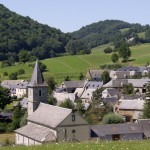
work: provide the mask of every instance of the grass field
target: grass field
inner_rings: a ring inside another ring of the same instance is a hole
[[[46,59],[42,61],[47,67],[47,72],[44,73],[45,78],[46,77],[51,75],[55,77],[55,79],[57,82],[58,83],[62,82],[65,76],[68,75],[70,76],[72,80],[75,79],[77,79],[80,73],[81,72],[86,73],[88,69],[95,69],[99,68],[100,65],[104,64],[108,64],[112,63],[111,60],[111,54],[105,54],[103,51],[104,49],[108,47],[112,47],[113,49],[113,45],[111,44],[106,44],[93,49],[92,48],[92,53],[89,55],[85,55],[67,56],[59,57],[48,59]],[[132,52],[132,57],[129,59],[132,60],[125,64],[127,65],[132,65],[141,66],[145,66],[146,63],[150,61],[150,43],[145,43],[147,44],[143,44],[135,46],[130,47],[130,48]],[[9,75],[12,72],[18,71],[20,68],[24,68],[26,73],[17,77],[20,79],[30,79],[31,77],[32,72],[33,68],[28,65],[30,63],[25,63],[27,64],[16,64],[15,66],[3,68],[0,68],[0,73],[1,81],[8,78],[8,76],[3,76],[3,74],[6,70],[7,71]]]
[[[145,39],[145,32],[140,32],[142,33],[138,33],[138,37],[141,38]]]
[[[5,143],[6,140],[8,140],[12,143],[16,142],[15,141],[15,134],[13,133],[7,133],[3,134],[0,134],[0,144],[1,144]]]
[[[1,150],[34,150],[51,150],[49,149],[56,150],[149,150],[150,148],[149,144],[150,142],[149,140],[142,140],[140,141],[116,141],[110,142],[106,141],[96,142],[92,142],[74,143],[55,143],[47,145],[37,146],[24,146],[6,147],[2,147]]]

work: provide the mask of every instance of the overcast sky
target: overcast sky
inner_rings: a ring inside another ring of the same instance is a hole
[[[52,27],[59,29],[64,32],[71,32],[79,29],[83,26],[96,22],[101,21],[108,19],[113,19],[122,20],[131,23],[139,23],[143,25],[148,24],[150,24],[150,0],[0,0],[0,3],[7,7],[8,8],[12,11],[24,16],[28,16],[33,19],[41,23],[46,24]]]

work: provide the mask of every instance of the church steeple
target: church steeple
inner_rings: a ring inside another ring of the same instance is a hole
[[[48,103],[47,92],[47,85],[44,80],[42,73],[41,73],[38,61],[38,59],[35,64],[35,65],[32,76],[30,83],[28,85],[28,114],[29,116],[33,114],[33,113],[38,107],[41,101],[43,103]]]
[[[39,86],[47,86],[47,85],[44,80],[42,73],[41,73],[38,61],[38,59],[35,64],[35,65],[32,76],[31,80],[28,86],[32,87]]]

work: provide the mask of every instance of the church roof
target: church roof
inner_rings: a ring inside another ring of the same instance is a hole
[[[36,124],[30,123],[31,124],[27,124],[27,125],[20,128],[16,130],[15,131],[15,132],[25,136],[29,138],[37,141],[42,143],[44,142],[55,141],[56,139],[56,137],[54,131],[46,127],[41,126]]]
[[[28,121],[43,125],[44,126],[48,127],[55,128],[67,117],[72,113],[72,110],[70,109],[60,107],[47,104],[41,103],[40,103],[39,107],[34,111],[32,115],[28,117]]]
[[[31,80],[29,84],[27,85],[30,87],[43,86],[47,86],[47,85],[44,80],[42,73],[41,73],[38,61],[38,59],[35,64],[34,70],[33,71]]]

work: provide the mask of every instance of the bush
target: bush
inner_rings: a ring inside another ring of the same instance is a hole
[[[23,69],[19,69],[18,72],[19,75],[21,75],[25,73],[25,70]]]
[[[18,73],[16,71],[15,73],[11,73],[9,76],[9,79],[12,80],[17,80],[17,77]]]
[[[113,124],[124,123],[124,120],[122,116],[116,114],[110,113],[106,115],[103,117],[102,123],[105,124]]]
[[[4,76],[8,76],[8,72],[4,72],[3,75]]]
[[[104,48],[104,52],[107,53],[112,53],[113,49],[112,51],[112,48],[108,47],[105,49]]]
[[[115,70],[116,70],[122,67],[124,67],[120,64],[103,64],[105,65],[101,65],[100,67],[101,69],[105,69],[112,70],[110,69]]]

